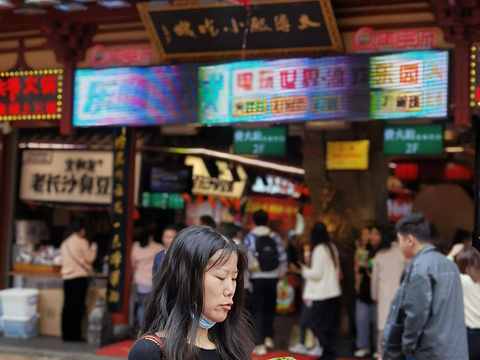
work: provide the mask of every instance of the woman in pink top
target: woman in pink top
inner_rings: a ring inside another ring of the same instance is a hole
[[[97,243],[90,244],[85,238],[86,232],[83,222],[79,220],[73,220],[71,227],[72,234],[63,241],[60,248],[61,250],[62,266],[61,270],[64,286],[64,304],[62,314],[62,337],[64,341],[83,341],[81,334],[81,324],[85,310],[85,302],[87,291],[88,278],[91,274],[92,270],[92,264],[96,258],[97,250]]]
[[[157,253],[165,250],[165,247],[155,241],[154,234],[150,232],[147,232],[141,236],[138,242],[136,242],[132,245],[131,256],[130,255],[133,274],[133,279],[136,286],[138,299],[137,318],[140,328],[143,326],[144,305],[145,297],[152,289],[152,270],[154,258]]]

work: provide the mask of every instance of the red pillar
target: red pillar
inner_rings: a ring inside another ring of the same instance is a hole
[[[454,73],[455,77],[454,82],[455,96],[454,94],[455,110],[455,123],[457,126],[464,127],[471,125],[471,114],[469,93],[470,81],[470,44],[467,42],[461,42],[456,44],[454,52],[455,61],[454,66],[455,66]]]
[[[60,133],[63,135],[72,135],[74,131],[72,120],[73,109],[74,79],[75,66],[72,64],[66,64],[63,70],[63,80],[62,107],[61,117],[60,124]]]

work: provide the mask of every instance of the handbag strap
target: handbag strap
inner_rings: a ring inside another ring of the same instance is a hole
[[[161,349],[162,353],[162,360],[165,360],[165,346],[163,340],[159,337],[155,335],[145,335],[141,337],[140,336],[139,340],[144,339],[151,341],[154,343]]]
[[[76,259],[71,251],[68,241],[65,242],[65,247],[70,257],[75,263],[81,267],[88,273],[90,273],[90,268],[89,270],[86,266]]]

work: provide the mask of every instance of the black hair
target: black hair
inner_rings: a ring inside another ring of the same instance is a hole
[[[377,249],[377,252],[383,249],[388,249],[390,248],[392,243],[396,240],[396,234],[395,227],[391,225],[387,226],[389,227],[379,229],[381,228],[374,226],[374,227],[381,231],[381,241]]]
[[[230,223],[226,225],[225,234],[228,238],[232,239],[236,236],[238,232],[242,230],[243,229],[239,226],[233,223]]]
[[[396,225],[396,231],[404,236],[412,235],[421,242],[432,242],[431,234],[431,230],[429,222],[425,220],[422,214],[415,214],[407,215],[398,221]]]
[[[315,222],[315,223],[311,231],[311,250],[312,254],[316,246],[323,244],[327,245],[329,249],[332,259],[336,267],[338,266],[337,259],[331,242],[325,224],[321,222]]]
[[[165,333],[165,359],[173,359],[192,360],[198,358],[198,348],[187,343],[188,339],[196,339],[196,333],[203,307],[204,285],[204,273],[209,269],[227,262],[232,254],[236,254],[238,260],[237,264],[238,274],[233,300],[234,304],[223,322],[217,324],[208,331],[209,338],[216,345],[220,358],[227,360],[244,360],[251,359],[250,353],[253,348],[252,333],[245,308],[244,273],[247,266],[247,260],[246,255],[239,251],[235,243],[210,227],[204,226],[192,226],[179,232],[167,253],[154,281],[153,289],[147,301],[142,334],[153,333],[159,331]],[[219,258],[212,264],[208,262],[217,251],[221,251]]]
[[[73,220],[70,225],[70,232],[73,233],[78,232],[83,229],[86,230],[84,221],[81,219],[77,218]]]
[[[459,244],[457,243],[461,243],[467,238],[472,239],[472,233],[464,229],[457,228],[455,232],[452,245]]]
[[[210,227],[214,229],[216,228],[216,224],[214,220],[211,216],[207,215],[204,215],[200,217],[200,221],[201,225],[209,226]]]
[[[269,219],[268,214],[266,211],[262,210],[257,210],[253,215],[253,219],[256,226],[263,226],[267,225]]]
[[[142,231],[138,238],[139,245],[143,248],[148,246],[150,237],[153,236],[155,239],[155,232],[153,231]]]

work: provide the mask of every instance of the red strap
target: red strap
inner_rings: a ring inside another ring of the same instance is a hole
[[[162,359],[165,360],[165,347],[164,343],[162,339],[155,335],[145,335],[140,338],[139,339],[139,340],[144,339],[149,340],[155,343],[159,346],[162,351]]]

